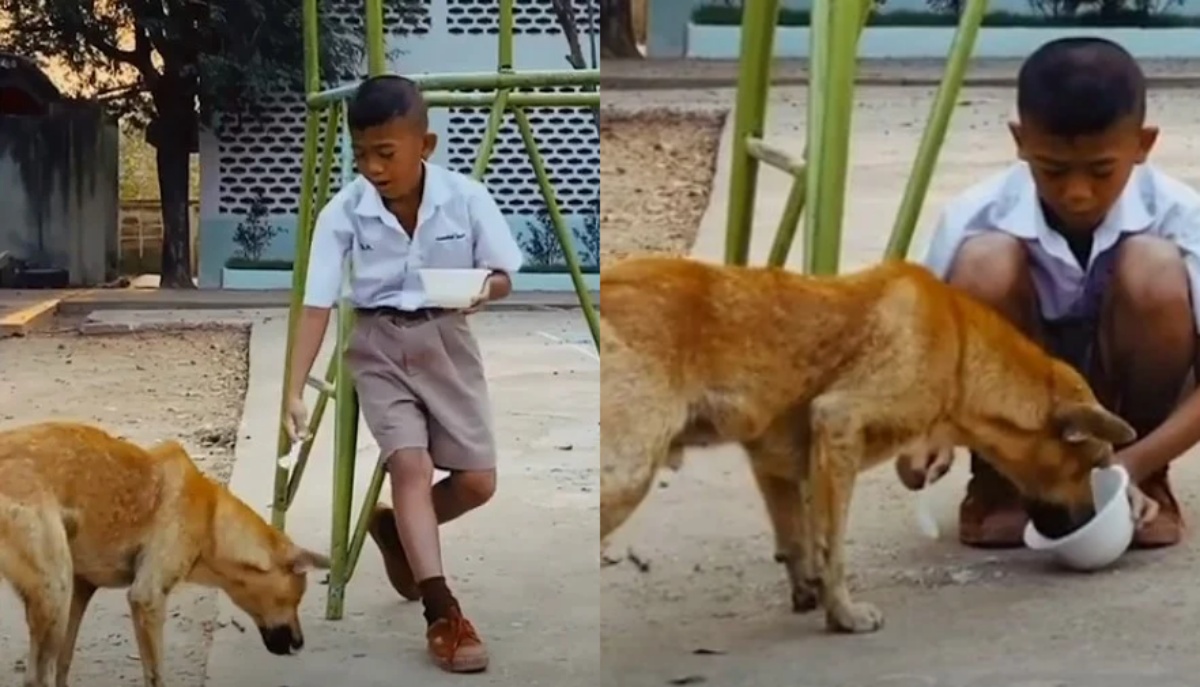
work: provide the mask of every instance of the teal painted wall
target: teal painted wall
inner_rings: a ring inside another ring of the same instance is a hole
[[[225,215],[201,220],[199,244],[199,287],[204,288],[219,288],[221,284],[221,272],[227,260],[235,255],[237,248],[232,238],[242,217]],[[507,217],[511,229],[526,255],[526,268],[542,265],[554,265],[565,271],[564,261],[557,249],[557,241],[547,219],[522,215]],[[576,250],[585,269],[597,267],[600,241],[599,229],[593,216],[569,215],[565,218],[574,236]],[[281,230],[274,238],[262,255],[263,260],[290,260],[294,258],[297,218],[293,215],[272,215],[269,222]]]

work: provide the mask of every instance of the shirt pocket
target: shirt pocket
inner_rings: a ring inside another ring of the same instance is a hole
[[[422,261],[425,266],[436,268],[474,268],[473,239],[471,229],[465,224],[447,222],[434,227],[435,231],[430,232],[423,245],[424,260]]]

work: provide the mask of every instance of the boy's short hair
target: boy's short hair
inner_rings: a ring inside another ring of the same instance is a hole
[[[428,109],[419,86],[411,79],[394,75],[382,75],[366,79],[359,87],[349,102],[347,108],[347,121],[351,130],[358,131],[381,125],[395,118],[410,119],[424,130],[428,125]]]
[[[1032,53],[1021,66],[1017,81],[1017,108],[1021,119],[1032,123],[1050,135],[1070,138],[1101,133],[1125,118],[1134,117],[1141,123],[1145,113],[1146,86],[1144,74],[1135,59],[1121,46],[1111,41],[1096,37],[1067,37],[1047,42]]]

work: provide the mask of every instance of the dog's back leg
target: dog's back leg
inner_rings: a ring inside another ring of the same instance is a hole
[[[67,687],[67,682],[82,618],[96,590],[95,586],[77,577],[74,581],[71,599],[69,620],[66,633],[58,655],[56,674],[57,683],[56,687]]]
[[[816,610],[818,603],[817,592],[809,582],[812,575],[812,566],[806,561],[812,554],[812,547],[805,545],[809,535],[810,519],[805,516],[802,499],[809,465],[809,421],[806,414],[798,413],[780,419],[764,435],[744,446],[750,458],[751,468],[768,514],[775,539],[775,560],[785,566],[790,587],[793,612],[800,613]]]
[[[609,534],[618,529],[646,497],[658,469],[680,458],[671,456],[671,444],[687,422],[687,409],[679,399],[674,398],[665,379],[634,352],[622,347],[616,346],[606,352],[601,377],[601,542],[603,546]]]
[[[0,573],[8,580],[24,603],[30,642],[30,650],[25,687],[66,687],[63,679],[55,680],[55,670],[64,641],[69,621],[73,567],[68,538],[62,521],[52,509],[12,503],[9,517],[0,530]]]

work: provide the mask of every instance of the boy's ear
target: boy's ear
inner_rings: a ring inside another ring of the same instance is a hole
[[[1159,133],[1159,128],[1155,126],[1143,126],[1139,133],[1139,149],[1136,161],[1139,165],[1145,163],[1157,140]]]
[[[1021,136],[1021,127],[1019,123],[1015,121],[1010,121],[1008,127],[1017,151],[1018,158],[1023,160],[1025,159],[1023,151]]]
[[[433,154],[436,149],[438,141],[438,137],[436,133],[432,132],[425,132],[424,137],[422,155],[423,160],[428,160]]]

